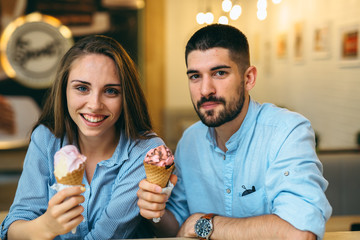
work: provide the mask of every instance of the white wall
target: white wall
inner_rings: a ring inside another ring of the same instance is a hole
[[[257,86],[252,90],[251,95],[260,102],[270,102],[287,107],[304,115],[312,122],[314,129],[320,134],[320,148],[350,148],[355,147],[355,133],[360,130],[360,64],[356,67],[344,67],[340,58],[340,31],[346,26],[360,25],[360,1],[354,0],[284,0],[278,6],[268,0],[268,16],[266,20],[260,22],[256,17],[257,8],[255,0],[249,1],[239,1],[243,8],[243,15],[237,20],[229,23],[239,28],[248,36],[250,43],[252,62],[258,69]],[[193,32],[202,27],[195,23],[195,18],[198,11],[205,10],[207,2],[215,13],[217,19],[220,15],[220,0],[213,1],[209,0],[167,0],[166,47],[166,87],[167,91],[166,102],[166,109],[192,109],[187,86],[186,70],[184,60],[184,50],[186,42]],[[324,59],[316,59],[312,49],[313,44],[312,40],[314,27],[330,21],[330,55]],[[304,32],[303,59],[299,62],[294,59],[294,24],[298,22],[303,22]],[[288,54],[286,58],[280,60],[276,55],[277,36],[282,33],[287,33]]]

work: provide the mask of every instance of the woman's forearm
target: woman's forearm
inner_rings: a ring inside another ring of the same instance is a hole
[[[23,239],[21,240],[29,239],[36,239],[43,240],[52,239],[56,236],[54,236],[45,229],[44,223],[41,222],[41,217],[38,218],[30,221],[20,220],[18,220],[12,223],[9,228],[8,231],[7,235],[9,240]]]

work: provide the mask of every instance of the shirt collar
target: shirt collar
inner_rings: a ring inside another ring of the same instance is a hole
[[[101,166],[111,167],[117,164],[119,164],[129,159],[128,152],[126,149],[128,149],[130,144],[130,140],[125,135],[125,131],[121,130],[119,141],[115,150],[111,158],[102,161],[98,164]],[[63,142],[61,146],[65,146],[70,144],[68,139],[66,135]],[[79,148],[78,143],[74,142],[73,146],[74,145],[78,148]]]
[[[126,137],[124,132],[122,131],[121,130],[119,141],[117,146],[111,158],[107,160],[103,161],[102,161],[98,164],[101,166],[111,167],[115,165],[120,164],[125,161],[129,159],[128,151],[127,150],[129,147],[130,142],[129,138]]]
[[[241,137],[244,134],[251,128],[251,126],[255,121],[258,104],[250,97],[248,110],[243,122],[242,123],[240,127],[230,138],[226,143],[226,146],[229,152],[230,151],[236,149],[240,143]],[[208,127],[208,131],[206,135],[206,137],[210,144],[214,146],[215,147],[217,147],[216,141],[215,130],[213,127]]]

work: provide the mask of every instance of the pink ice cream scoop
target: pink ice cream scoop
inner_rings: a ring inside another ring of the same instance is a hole
[[[162,145],[150,150],[146,155],[144,162],[150,164],[162,167],[166,166],[170,166],[172,165],[174,161],[174,157],[170,149],[164,145]]]
[[[72,145],[67,145],[63,147],[57,152],[56,153],[54,157],[54,173],[57,178],[62,178],[60,177],[66,176],[66,174],[74,171],[75,170],[79,169],[81,164],[83,164],[86,160],[86,156],[82,155],[78,150],[76,146]]]

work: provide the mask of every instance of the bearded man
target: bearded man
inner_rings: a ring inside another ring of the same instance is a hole
[[[250,64],[249,48],[247,38],[240,30],[228,25],[213,24],[198,30],[187,43],[185,55],[191,98],[196,112],[201,120],[188,128],[184,133],[177,146],[175,154],[176,171],[170,180],[176,185],[169,199],[166,195],[161,193],[161,188],[144,180],[140,182],[138,191],[140,212],[144,218],[162,217],[161,223],[153,224],[154,229],[166,236],[174,236],[197,237],[201,239],[315,239],[324,237],[325,225],[331,214],[332,209],[324,193],[328,185],[322,174],[322,166],[316,154],[314,132],[309,121],[301,115],[268,103],[261,104],[252,99],[249,93],[256,83],[257,69]]]

